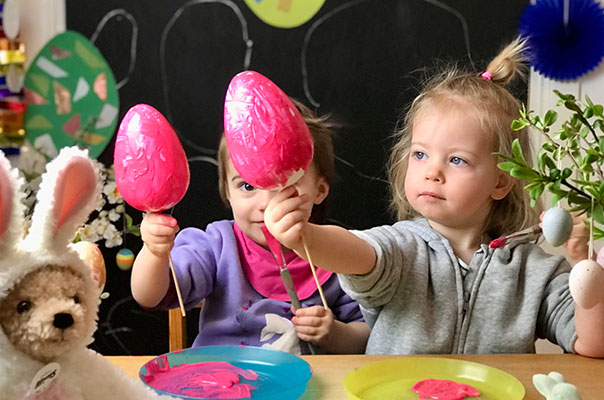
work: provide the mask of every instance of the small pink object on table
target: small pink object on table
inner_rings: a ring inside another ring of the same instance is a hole
[[[236,75],[231,81],[227,90],[224,109],[224,129],[229,153],[235,169],[246,182],[253,186],[264,189],[272,189],[286,187],[295,183],[310,166],[313,158],[313,141],[309,129],[299,111],[288,97],[279,87],[266,77],[254,71],[246,71]]]

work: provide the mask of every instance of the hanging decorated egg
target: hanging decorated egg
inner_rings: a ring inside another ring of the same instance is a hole
[[[131,268],[133,264],[134,260],[134,255],[131,249],[123,248],[121,249],[120,249],[116,256],[116,263],[118,267],[122,270],[127,270]]]
[[[160,212],[176,205],[184,196],[189,186],[190,176],[186,155],[176,134],[168,122],[158,110],[146,104],[139,104],[132,107],[126,114],[120,124],[116,139],[114,155],[114,163],[116,183],[120,194],[128,204],[139,210],[149,212]]]
[[[264,189],[274,189],[291,185],[301,178],[312,162],[313,156],[313,142],[309,129],[299,111],[285,93],[274,83],[264,76],[254,71],[246,71],[236,75],[231,81],[227,90],[224,109],[224,127],[228,150],[234,167],[243,179],[253,186]]]
[[[543,234],[545,238],[551,245],[555,247],[560,245],[567,241],[572,231],[573,225],[573,221],[570,213],[559,207],[554,207],[547,210],[543,217],[542,224]]]
[[[569,285],[572,296],[575,302],[582,307],[588,309],[593,307],[604,300],[604,269],[601,265],[590,259],[585,259],[576,264],[571,270],[569,278]]]

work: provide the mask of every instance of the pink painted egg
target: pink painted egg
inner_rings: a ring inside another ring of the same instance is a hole
[[[263,75],[253,71],[246,71],[236,75],[231,81],[227,90],[224,109],[224,130],[230,156],[236,170],[246,182],[258,188],[271,189],[289,186],[301,178],[312,162],[313,154],[313,142],[309,129],[299,111],[285,93],[274,83]]]
[[[572,296],[575,302],[582,307],[588,309],[593,307],[604,300],[604,268],[593,260],[585,259],[576,264],[571,270],[569,278],[569,285]]]
[[[139,104],[132,107],[126,114],[120,124],[116,139],[114,155],[114,165],[117,188],[124,200],[133,207],[142,211],[153,212],[160,212],[176,205],[184,196],[188,188],[190,177],[188,164],[185,152],[176,134],[168,122],[158,110],[146,104]]]

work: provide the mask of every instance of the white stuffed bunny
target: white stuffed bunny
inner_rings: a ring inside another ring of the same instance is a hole
[[[547,375],[543,374],[537,374],[533,375],[533,383],[537,390],[548,400],[581,400],[579,392],[575,386],[569,383],[565,382],[563,375],[557,372],[551,372]]]
[[[173,399],[166,396],[160,396],[141,382],[126,376],[121,369],[87,347],[93,340],[98,310],[99,284],[94,280],[90,265],[80,258],[75,246],[71,242],[78,227],[85,222],[89,214],[96,206],[100,193],[97,172],[87,152],[74,147],[62,149],[58,157],[47,165],[47,171],[42,177],[29,233],[23,239],[25,222],[21,188],[23,181],[0,151],[0,399],[7,400],[106,400]]]

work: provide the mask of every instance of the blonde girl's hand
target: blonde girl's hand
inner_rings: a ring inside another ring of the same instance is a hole
[[[288,248],[296,250],[302,248],[302,234],[311,214],[313,204],[309,195],[305,194],[299,196],[295,187],[290,186],[277,193],[269,202],[264,212],[264,222],[271,234],[282,244]]]
[[[310,306],[312,307],[300,308],[296,310],[292,310],[294,314],[292,321],[295,327],[298,336],[301,340],[306,341],[323,348],[328,346],[331,340],[331,335],[334,325],[334,316],[331,310],[322,306]]]
[[[145,215],[141,224],[141,237],[148,250],[156,256],[160,257],[168,255],[173,246],[176,233],[180,230],[176,219],[169,215],[157,213],[149,213]]]
[[[581,215],[578,213],[572,213],[573,221],[573,226],[570,237],[564,244],[566,252],[575,263],[585,259],[589,258],[589,228],[586,223],[587,219],[585,214]]]

